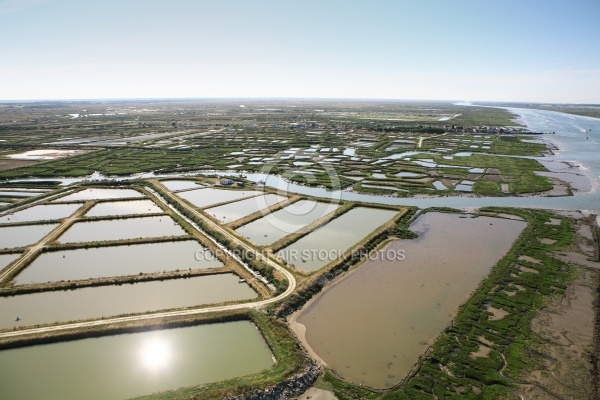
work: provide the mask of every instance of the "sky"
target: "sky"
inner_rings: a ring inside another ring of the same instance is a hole
[[[405,99],[574,103],[600,103],[600,0],[196,0],[0,0],[0,100],[233,97]]]

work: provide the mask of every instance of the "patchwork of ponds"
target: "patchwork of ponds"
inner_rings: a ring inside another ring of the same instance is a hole
[[[216,218],[220,221],[226,223],[232,222],[261,210],[263,210],[269,207],[287,199],[286,197],[273,194],[268,194],[259,196],[207,209],[205,211]]]
[[[41,253],[31,264],[15,277],[15,283],[18,285],[97,278],[154,273],[167,271],[214,268],[224,266],[209,250],[202,247],[198,242],[192,240],[146,244],[103,247]]]
[[[247,283],[239,283],[239,277],[231,273],[181,279],[172,279],[111,286],[88,287],[75,290],[44,292],[7,297],[0,297],[0,329],[11,329],[17,326],[27,326],[112,316],[134,313],[139,313],[233,301],[250,300],[258,296]]]
[[[64,233],[57,239],[61,243],[102,241],[157,237],[168,236],[179,236],[188,234],[169,216],[155,216],[149,217],[119,219],[102,221],[84,222],[78,222],[74,224]]]
[[[188,201],[195,206],[201,208],[216,204],[234,201],[249,197],[260,195],[263,192],[252,190],[231,190],[211,188],[202,189],[189,191],[178,193],[178,196]]]
[[[8,223],[27,222],[47,220],[57,220],[65,218],[74,213],[82,205],[78,204],[52,204],[48,205],[37,205],[12,213],[6,214],[0,217],[0,223]]]
[[[332,261],[336,261],[341,254],[379,227],[393,218],[399,212],[390,210],[361,207],[356,207],[303,237],[280,251],[276,254],[300,270],[310,272],[318,270]]]
[[[123,201],[99,203],[90,209],[85,215],[85,216],[89,217],[110,216],[136,214],[142,214],[161,213],[164,211],[151,200],[137,200],[133,201]]]
[[[339,206],[334,203],[326,203],[309,200],[300,200],[239,228],[235,231],[259,245],[269,245],[280,239],[305,227],[314,221],[336,210]]]
[[[105,189],[89,188],[57,199],[55,202],[78,201],[98,200],[109,199],[136,198],[144,197],[144,195],[136,190],[128,189]]]
[[[36,243],[58,226],[58,224],[43,224],[39,225],[32,225],[18,226],[0,227],[0,248],[14,248],[26,246]]]
[[[0,351],[0,385],[3,398],[14,400],[45,399],[86,399],[90,400],[130,398],[162,391],[223,380],[251,374],[270,368],[273,364],[271,352],[254,324],[247,320],[182,328],[144,332],[48,344]]]
[[[334,284],[315,298],[298,316],[297,321],[306,328],[305,338],[312,350],[338,374],[351,381],[377,388],[386,388],[399,383],[425,350],[448,325],[459,307],[502,256],[507,252],[526,225],[523,221],[485,217],[469,218],[455,214],[427,213],[418,218],[410,227],[421,236],[413,240],[396,240],[372,256],[365,264]]]

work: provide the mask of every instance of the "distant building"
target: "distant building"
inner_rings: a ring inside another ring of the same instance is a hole
[[[225,186],[229,186],[233,184],[233,181],[230,179],[222,179],[220,182],[220,184]]]

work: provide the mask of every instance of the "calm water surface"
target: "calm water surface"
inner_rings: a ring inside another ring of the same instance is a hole
[[[54,204],[50,205],[36,205],[20,211],[3,215],[0,219],[0,223],[26,222],[48,220],[56,220],[66,218],[75,212],[75,211],[82,206],[78,204]]]
[[[200,183],[196,181],[176,180],[165,180],[160,182],[164,186],[171,191],[185,190],[190,189],[202,187]]]
[[[143,194],[135,190],[129,189],[105,189],[89,188],[66,196],[56,200],[54,202],[75,201],[82,201],[93,200],[110,199],[133,198],[139,198],[144,197]]]
[[[0,351],[0,398],[14,400],[53,399],[124,399],[151,393],[222,380],[255,373],[273,366],[270,349],[254,325],[247,321],[232,322],[80,340]]]
[[[269,245],[282,238],[305,227],[314,221],[334,211],[338,208],[338,204],[318,202],[311,200],[300,200],[239,228],[236,231],[259,245]]]
[[[58,241],[62,243],[119,240],[168,236],[188,235],[173,219],[168,216],[155,216],[153,217],[118,219],[104,221],[82,222],[75,223],[63,234],[59,237]]]
[[[217,268],[223,265],[210,251],[204,248],[196,241],[183,241],[121,246],[115,246],[42,253],[14,279],[18,285],[49,282],[65,280],[78,280],[94,278],[129,275],[167,271],[207,268]],[[196,251],[199,256],[196,260]]]
[[[202,208],[215,204],[233,201],[262,194],[262,192],[253,190],[231,190],[211,188],[202,189],[189,191],[178,193],[178,196],[188,201],[197,207]]]
[[[286,197],[273,194],[268,194],[259,196],[207,209],[206,212],[213,216],[223,223],[228,223],[234,221],[261,210],[263,210],[271,206],[287,199]]]
[[[30,197],[39,195],[43,194],[43,192],[23,191],[0,191],[0,196],[9,197]]]
[[[7,266],[13,261],[22,255],[19,253],[15,254],[0,254],[0,270]]]
[[[385,388],[397,384],[416,362],[418,358],[450,322],[459,305],[463,303],[495,264],[510,248],[513,242],[526,226],[526,222],[486,217],[464,218],[451,214],[427,213],[416,220],[410,228],[421,236],[416,240],[395,240],[359,268],[321,294],[301,312],[297,321],[306,327],[306,339],[313,350],[339,375],[354,382],[377,388]]]
[[[57,224],[44,224],[42,225],[30,225],[22,226],[0,227],[0,248],[12,248],[26,246],[36,243],[55,228],[59,225]]]
[[[151,200],[136,200],[134,201],[123,201],[100,203],[91,208],[85,215],[86,217],[108,216],[138,214],[163,213],[163,210]]]
[[[356,207],[303,237],[289,246],[280,250],[277,254],[300,270],[311,272],[320,269],[330,262],[337,260],[338,255],[351,247],[384,223],[390,220],[396,215],[397,211],[360,207]]]
[[[234,274],[217,274],[184,279],[175,279],[109,286],[91,287],[73,290],[36,293],[0,298],[0,329],[11,329],[15,326],[26,326],[112,316],[131,313],[138,313],[224,302],[255,299],[257,295],[246,283],[238,283],[239,277]],[[17,316],[22,317],[20,321],[15,321]]]

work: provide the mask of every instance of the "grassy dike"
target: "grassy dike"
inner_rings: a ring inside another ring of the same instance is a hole
[[[325,286],[339,275],[360,264],[368,253],[378,248],[387,240],[392,237],[408,238],[412,238],[414,233],[408,229],[410,221],[417,211],[417,207],[410,207],[400,216],[397,219],[391,228],[381,228],[375,233],[366,238],[340,261],[328,267],[322,269],[305,281],[299,289],[287,299],[272,310],[273,314],[279,317],[285,317],[299,309],[315,295],[321,291]]]
[[[531,331],[530,322],[537,312],[554,298],[560,297],[574,276],[574,270],[566,264],[550,256],[549,252],[563,248],[571,243],[572,235],[570,224],[566,218],[561,218],[560,226],[546,224],[550,218],[558,218],[547,211],[497,208],[488,208],[479,210],[487,215],[507,213],[517,215],[529,223],[507,255],[499,262],[466,303],[460,307],[452,324],[442,333],[405,380],[392,389],[381,391],[370,390],[343,380],[327,370],[317,385],[333,391],[339,399],[432,399],[436,398],[485,399],[513,398],[516,385],[522,383],[522,377],[526,369],[537,363],[530,352],[530,346],[542,344],[540,337]],[[495,320],[490,318],[489,306],[503,310],[509,313],[503,318]],[[470,357],[483,345],[490,347],[491,351],[487,357]],[[557,241],[550,245],[541,244],[540,238],[549,238]],[[540,263],[523,260],[523,256],[531,257]],[[538,272],[524,271],[520,267],[532,268]]]
[[[151,187],[155,190],[172,206],[196,224],[218,242],[238,255],[250,268],[259,273],[274,285],[276,289],[276,293],[282,293],[287,287],[287,282],[283,279],[279,279],[274,268],[258,259],[254,253],[247,252],[242,246],[234,246],[229,239],[220,233],[210,228],[203,219],[197,217],[195,214],[184,207],[177,201],[173,199],[173,195],[166,191],[160,185],[151,183]],[[200,211],[198,211],[208,218],[210,217]],[[186,227],[188,224],[184,222]]]

